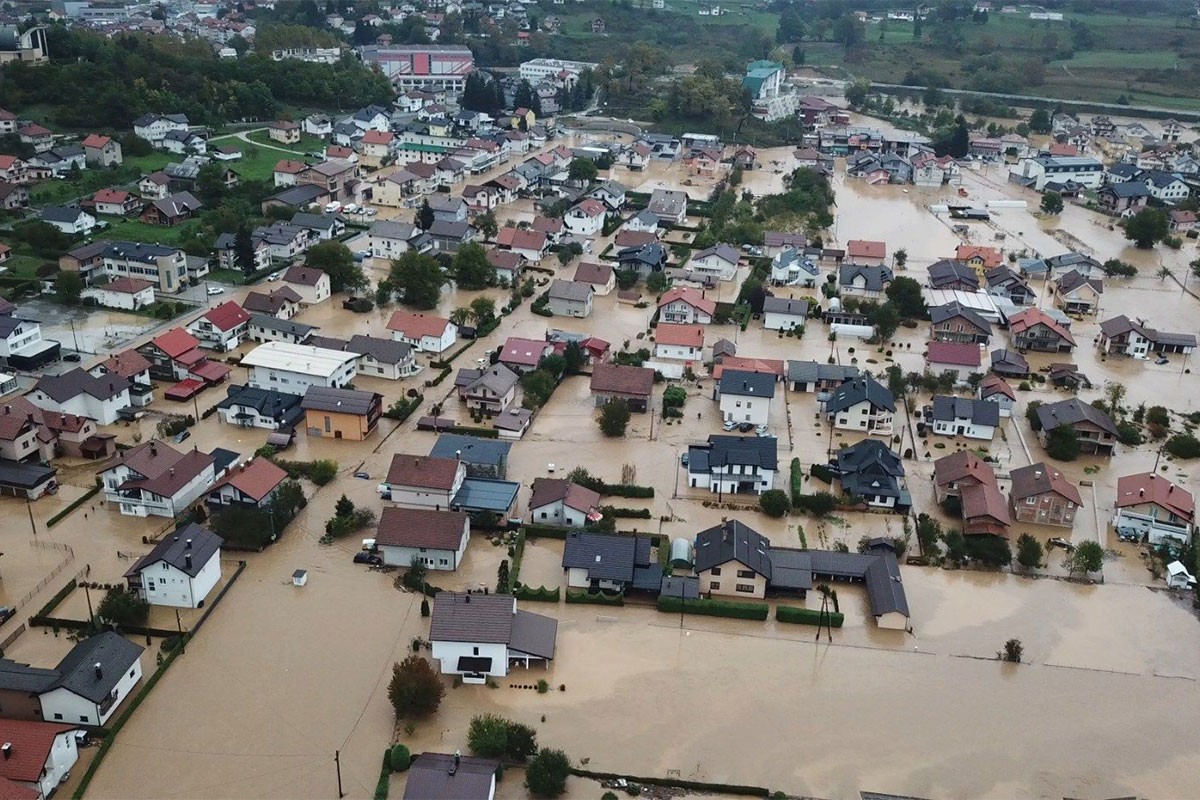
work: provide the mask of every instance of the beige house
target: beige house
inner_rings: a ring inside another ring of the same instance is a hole
[[[719,595],[743,598],[764,598],[771,569],[769,540],[736,520],[698,533],[695,543],[695,568],[699,581],[699,590],[702,595]]]

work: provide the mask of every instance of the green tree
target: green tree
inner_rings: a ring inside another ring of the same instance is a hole
[[[1060,425],[1049,432],[1046,439],[1045,450],[1050,457],[1060,461],[1074,461],[1080,453],[1079,434],[1073,427],[1066,425]]]
[[[1028,533],[1022,533],[1017,539],[1017,562],[1026,569],[1035,569],[1041,566],[1044,556],[1043,548],[1040,542]]]
[[[784,516],[790,511],[791,505],[790,500],[786,492],[776,489],[771,489],[761,494],[759,503],[762,511],[769,516],[775,518],[779,518]]]
[[[1103,567],[1104,552],[1099,543],[1093,540],[1087,540],[1078,545],[1066,562],[1068,569],[1072,572],[1078,572],[1091,573],[1101,571]]]
[[[915,279],[904,276],[895,278],[886,288],[885,293],[889,301],[895,308],[897,313],[904,319],[924,319],[927,315],[927,309],[922,294],[921,284]]]
[[[670,282],[669,276],[665,272],[653,272],[646,278],[646,289],[653,294],[659,294],[666,290]]]
[[[966,539],[960,530],[954,529],[943,534],[943,541],[946,551],[946,558],[956,566],[960,566],[966,562],[968,558]]]
[[[235,262],[245,275],[255,272],[257,268],[254,245],[249,224],[242,222],[236,231],[234,239],[234,248]]]
[[[424,199],[415,216],[416,225],[422,230],[427,231],[431,228],[435,220],[435,215],[431,207],[427,198]]]
[[[410,249],[392,262],[389,279],[395,288],[402,303],[420,309],[432,309],[437,306],[445,279],[443,270],[437,259]]]
[[[335,504],[335,517],[348,517],[354,513],[356,506],[344,493]]]
[[[465,307],[459,307],[450,312],[449,318],[452,323],[460,327],[467,324],[471,319],[472,314],[470,309]]]
[[[870,83],[864,79],[858,79],[847,85],[844,91],[845,98],[851,107],[857,108],[863,105],[871,89]]]
[[[453,257],[451,269],[458,287],[470,290],[482,289],[495,284],[496,280],[495,268],[488,259],[486,251],[482,245],[476,242],[470,242],[461,246]]]
[[[566,790],[566,782],[570,772],[570,760],[563,751],[544,748],[528,763],[525,784],[533,796],[541,798],[553,798],[562,795]]]
[[[1041,210],[1045,213],[1051,215],[1057,215],[1061,213],[1064,207],[1064,202],[1061,194],[1054,191],[1046,191],[1042,196],[1040,204]]]
[[[1135,277],[1138,273],[1138,269],[1133,265],[1114,258],[1105,261],[1101,267],[1106,277]],[[1194,268],[1193,273],[1200,275]]]
[[[368,280],[362,269],[354,260],[353,255],[347,246],[339,241],[326,241],[314,245],[305,253],[305,266],[324,271],[329,277],[331,291],[335,293],[347,292],[354,293],[366,288],[369,284]]]
[[[63,304],[70,305],[77,305],[80,301],[84,285],[83,280],[79,272],[63,270],[57,274],[54,282],[56,295]]]
[[[1156,208],[1146,208],[1122,222],[1126,238],[1134,242],[1135,246],[1143,249],[1150,248],[1170,235],[1170,221],[1166,212]]]
[[[534,410],[540,408],[548,401],[556,386],[555,377],[549,372],[542,369],[536,369],[521,377],[521,383],[523,394],[522,404],[524,408]]]
[[[908,256],[907,250],[903,248],[898,248],[893,255],[894,264],[897,270],[904,270],[905,268]]]
[[[619,398],[610,398],[602,407],[598,423],[601,431],[606,437],[624,437],[631,414],[627,402]]]
[[[392,772],[403,772],[408,770],[411,764],[412,758],[409,748],[403,744],[396,744],[391,748],[389,763]]]
[[[568,167],[568,177],[570,180],[582,183],[587,183],[596,179],[598,175],[598,169],[594,161],[588,158],[578,157],[572,160]]]
[[[1004,661],[1011,663],[1021,663],[1023,655],[1023,645],[1019,639],[1013,638],[1005,641],[1004,649],[1002,657]]]
[[[495,319],[495,302],[492,298],[480,296],[471,301],[469,313],[471,319],[477,327],[485,325]]]
[[[96,609],[97,616],[106,621],[121,627],[132,626],[145,626],[149,618],[150,608],[149,602],[121,587],[108,590]]]
[[[507,730],[505,755],[511,759],[522,762],[535,755],[538,751],[536,730],[530,726],[520,723],[509,721]]]
[[[1052,128],[1052,123],[1050,113],[1045,109],[1038,108],[1033,111],[1029,120],[1029,127],[1032,132],[1042,134],[1047,134],[1051,132]]]
[[[445,689],[440,677],[433,669],[427,660],[416,654],[412,654],[394,666],[392,679],[389,684],[388,695],[397,717],[413,717],[426,716],[436,711],[440,705]]]
[[[468,746],[472,754],[482,757],[493,758],[504,756],[508,748],[508,733],[510,721],[498,715],[490,713],[485,713],[474,716],[470,723],[468,731]]]
[[[494,213],[490,210],[475,217],[474,225],[480,232],[485,241],[494,239],[498,233],[499,228],[497,220]]]

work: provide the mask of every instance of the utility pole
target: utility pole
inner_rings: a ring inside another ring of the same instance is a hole
[[[180,616],[178,609],[175,612],[177,623],[177,629],[180,641],[181,654],[185,653],[186,649],[185,637],[182,628]]]
[[[335,750],[335,758],[334,758],[337,777],[338,791],[338,796],[339,800],[345,796],[342,787],[342,783],[340,767],[340,751]]]
[[[87,583],[84,583],[85,595],[89,613],[89,626],[95,618],[95,617],[90,599],[90,591]]]
[[[32,514],[32,505],[31,501],[27,497],[27,511],[29,518],[31,526],[32,531],[35,539],[37,535],[37,531],[36,524],[34,518]]]

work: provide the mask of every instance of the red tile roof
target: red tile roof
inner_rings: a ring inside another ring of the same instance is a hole
[[[40,792],[21,784],[12,781],[6,778],[0,777],[0,800],[40,800],[41,796]]]
[[[547,235],[539,231],[526,230],[513,227],[503,227],[497,235],[497,245],[501,247],[507,247],[511,249],[519,249],[532,250],[540,252],[547,248]]]
[[[114,355],[110,357],[102,364],[107,372],[116,374],[126,378],[130,378],[151,368],[149,360],[135,350],[131,349]]]
[[[0,741],[11,744],[11,755],[0,759],[0,776],[12,781],[35,782],[40,779],[57,735],[76,729],[74,725],[10,719],[0,719]]]
[[[411,486],[448,491],[453,487],[460,463],[457,459],[404,454],[394,454],[387,474],[386,483],[395,486]]]
[[[1010,333],[1015,336],[1040,323],[1046,326],[1057,334],[1061,338],[1072,345],[1076,343],[1070,331],[1066,329],[1040,309],[1032,307],[1012,315],[1009,319]]]
[[[387,329],[399,332],[407,338],[418,339],[425,336],[438,337],[442,336],[450,322],[448,319],[435,316],[405,311],[395,311],[388,323]]]
[[[981,362],[981,351],[978,345],[973,343],[941,341],[930,341],[928,345],[927,361],[931,363],[944,364],[972,367],[978,367]]]
[[[364,144],[379,145],[383,145],[390,144],[394,137],[391,132],[370,130],[365,132],[362,140]]]
[[[1147,503],[1153,503],[1189,522],[1193,519],[1195,508],[1193,495],[1185,489],[1154,473],[1139,473],[1118,478],[1116,507],[1120,508]]]
[[[215,491],[222,486],[230,485],[259,503],[287,478],[287,472],[266,458],[255,458],[247,464],[241,464],[215,484],[210,491]]]
[[[956,249],[955,259],[961,261],[967,261],[977,257],[982,259],[984,267],[989,269],[1003,264],[1003,256],[998,249],[991,247],[961,244]]]
[[[155,286],[154,282],[144,279],[122,276],[111,281],[102,287],[106,291],[128,294],[135,294],[143,291],[148,288]]]
[[[565,479],[536,478],[531,485],[532,493],[529,506],[531,510],[553,503],[561,501],[566,507],[586,513],[594,511],[600,504],[601,497],[598,493]]]
[[[523,366],[536,366],[540,361],[543,355],[551,345],[547,341],[529,339],[518,337],[509,337],[501,350],[499,360],[506,364],[515,364]]]
[[[182,328],[174,328],[153,339],[151,343],[170,357],[175,358],[199,346],[199,340]]]
[[[95,193],[92,199],[97,203],[102,203],[123,204],[130,199],[131,195],[125,191],[113,189],[103,189]]]
[[[700,290],[689,287],[676,287],[663,294],[658,303],[659,308],[676,301],[681,301],[711,316],[716,313],[716,302],[703,296]]]
[[[847,244],[847,255],[850,260],[854,260],[860,258],[866,258],[879,260],[883,260],[886,256],[886,243],[878,241],[864,240],[850,240]]]
[[[213,324],[219,330],[227,332],[249,321],[249,314],[234,301],[227,301],[205,312],[203,317]]]
[[[697,347],[702,348],[704,344],[704,328],[700,325],[674,324],[659,324],[656,330],[655,338],[657,344]]]
[[[980,385],[980,390],[981,398],[985,399],[996,394],[1001,394],[1015,400],[1015,393],[1011,386],[1000,376],[993,374],[989,374],[982,381]]]
[[[82,147],[88,148],[101,149],[105,147],[112,141],[110,137],[96,134],[91,134],[82,141]]]
[[[515,252],[493,249],[487,250],[487,258],[490,264],[497,269],[514,270],[520,266],[521,260],[521,256]]]
[[[659,241],[656,233],[651,231],[637,231],[622,229],[617,234],[614,241],[614,247],[621,249],[631,247],[639,247]]]
[[[591,392],[604,394],[613,393],[649,397],[653,388],[654,370],[644,367],[601,363],[594,366],[590,383]]]
[[[278,161],[274,168],[274,172],[289,174],[298,174],[304,171],[308,167],[305,163],[298,161],[285,159]]]
[[[586,217],[595,217],[604,214],[606,210],[606,206],[598,200],[592,199],[587,199],[580,202],[576,205],[574,210],[581,211]]]

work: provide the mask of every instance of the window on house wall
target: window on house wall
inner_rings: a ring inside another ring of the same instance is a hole
[[[718,582],[710,582],[710,591],[719,591],[721,584]]]
[[[710,571],[711,576],[721,576],[721,567],[714,567]]]
[[[740,593],[755,593],[755,587],[750,584],[736,584],[735,590]]]

